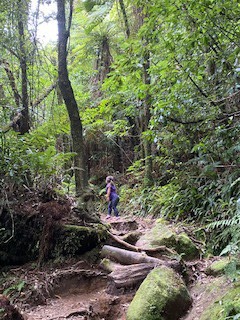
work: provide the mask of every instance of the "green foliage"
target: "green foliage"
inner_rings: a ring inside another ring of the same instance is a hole
[[[0,161],[1,165],[1,186],[11,184],[20,186],[24,184],[29,187],[39,187],[55,181],[62,175],[64,175],[64,165],[75,155],[71,152],[58,152],[55,147],[56,141],[56,137],[53,135],[49,135],[49,132],[45,131],[45,128],[39,128],[38,130],[34,131],[29,134],[24,136],[20,136],[16,133],[12,132],[1,137],[2,149]]]
[[[151,1],[134,0],[126,8],[130,21],[130,37],[126,39],[118,14],[118,9],[113,0],[85,0],[75,5],[68,56],[69,70],[71,80],[82,117],[91,178],[95,176],[101,179],[107,170],[115,170],[112,162],[116,146],[121,146],[121,165],[129,180],[121,189],[121,203],[126,205],[128,211],[143,215],[163,216],[172,219],[183,219],[204,225],[201,232],[206,228],[207,241],[216,253],[234,242],[238,248],[238,239],[233,240],[239,221],[239,216],[236,212],[235,204],[240,195],[239,181],[239,154],[240,146],[239,101],[236,95],[240,85],[239,69],[239,22],[240,8],[237,0],[217,1],[208,0],[192,1],[175,0]],[[62,181],[63,191],[70,190],[73,182],[69,163],[74,155],[69,149],[64,152],[55,149],[57,138],[62,134],[69,135],[69,125],[66,113],[52,93],[42,103],[34,107],[34,102],[56,77],[56,49],[50,46],[43,50],[33,50],[32,42],[27,41],[30,82],[31,115],[34,131],[23,137],[11,132],[1,135],[0,173],[2,185],[14,184],[30,186],[36,186],[47,182]],[[16,82],[16,87],[20,93],[18,53],[19,47],[14,17],[18,13],[13,0],[8,5],[1,3],[0,20],[3,26],[0,30],[4,45],[10,47],[11,51],[1,48],[1,55],[8,60]],[[16,109],[9,78],[2,67],[0,77],[2,85],[0,119],[6,124]],[[150,188],[143,187],[145,165],[150,156],[144,153],[143,140],[151,143],[153,166],[154,186]],[[110,72],[105,75],[104,83],[98,78],[104,68],[104,40],[109,46],[108,57],[111,61]],[[148,127],[144,127],[145,112],[144,101],[149,97],[150,109],[150,119]],[[149,58],[148,85],[143,80],[147,54]]]
[[[137,184],[130,188],[125,185],[121,187],[120,192],[121,198],[121,202],[127,203],[127,211],[130,211],[137,215],[145,216],[147,215],[151,215],[155,217],[163,217],[172,218],[178,215],[180,216],[182,213],[177,211],[177,207],[174,207],[173,200],[173,195],[177,195],[178,186],[174,185],[172,182],[164,186],[156,186],[151,188],[143,189],[142,188],[141,184]]]
[[[108,1],[97,1],[85,0],[87,1],[83,1],[83,4],[85,9],[88,13],[88,22],[86,27],[86,31],[89,33],[90,32],[104,20],[111,10],[113,6],[114,2],[114,0]]]
[[[21,281],[12,285],[6,289],[4,290],[3,294],[6,295],[10,295],[10,294],[15,292],[20,293],[23,289],[25,285],[25,281],[21,280]]]

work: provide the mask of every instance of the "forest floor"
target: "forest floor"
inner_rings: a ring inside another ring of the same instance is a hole
[[[131,288],[127,290],[117,289],[113,287],[106,273],[95,264],[89,262],[84,256],[79,260],[72,260],[53,266],[46,266],[40,270],[29,264],[20,268],[14,268],[9,271],[25,283],[24,289],[16,301],[16,305],[22,310],[26,319],[31,320],[55,320],[59,319],[98,320],[126,320],[126,311],[137,289]],[[214,294],[206,294],[205,287],[215,278],[206,275],[204,271],[210,262],[209,260],[202,260],[200,259],[186,263],[189,272],[188,287],[193,299],[192,307],[186,316],[180,320],[198,320],[202,312],[215,298]],[[139,231],[142,233],[151,228],[155,222],[153,219],[149,219],[128,217],[112,218],[107,221],[105,216],[101,217],[102,222],[111,225],[111,232],[118,236],[123,235],[132,230]]]

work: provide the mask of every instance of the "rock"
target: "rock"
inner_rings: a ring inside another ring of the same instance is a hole
[[[141,232],[137,231],[132,231],[128,233],[122,237],[122,240],[126,241],[126,242],[131,244],[134,245],[140,237],[142,234]]]
[[[199,257],[199,252],[197,248],[193,242],[188,236],[186,233],[183,232],[176,236],[176,247],[175,249],[178,253],[183,255],[183,259],[186,260],[191,260]]]
[[[222,296],[226,293],[231,289],[231,285],[229,281],[224,276],[220,277],[207,277],[202,274],[194,284],[190,287],[190,291],[192,298],[193,296],[193,301],[192,306],[187,315],[180,319],[185,320],[199,320],[201,316],[209,307],[213,303],[218,300],[220,296]],[[210,316],[207,320],[213,320]]]
[[[127,320],[177,320],[187,311],[191,304],[191,298],[185,285],[181,278],[172,269],[162,266],[156,268],[150,272],[139,288],[127,311]]]
[[[239,262],[237,263],[237,262],[233,260],[228,257],[223,257],[213,262],[206,270],[206,274],[210,275],[215,276],[221,275],[225,273],[228,266],[230,266],[230,264],[236,264],[239,266]]]
[[[167,222],[162,219],[159,219],[154,227],[137,241],[136,246],[147,249],[156,247],[161,246],[165,246],[173,249],[180,255],[182,255],[184,260],[190,260],[199,257],[199,252],[197,248],[193,242],[186,233],[182,232],[178,234],[173,230]]]
[[[221,295],[214,301],[211,304],[202,314],[199,319],[200,320],[210,320],[208,319],[215,320],[237,319],[239,319],[240,313],[240,287],[238,286],[231,289],[226,293],[222,295]]]

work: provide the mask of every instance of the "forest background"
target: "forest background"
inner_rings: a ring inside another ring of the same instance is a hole
[[[235,252],[239,251],[239,234],[237,230],[240,218],[237,202],[240,196],[239,184],[240,180],[240,123],[240,46],[240,5],[237,0],[163,1],[120,0],[101,1],[57,0],[57,13],[44,18],[58,20],[58,41],[42,45],[38,38],[38,27],[42,3],[49,4],[51,0],[39,0],[34,12],[30,10],[30,0],[0,0],[1,41],[0,48],[0,109],[1,125],[0,140],[1,144],[0,157],[1,208],[18,199],[22,192],[32,190],[42,192],[49,188],[63,194],[82,196],[90,188],[99,199],[104,189],[106,175],[111,174],[115,176],[121,199],[121,212],[144,216],[163,217],[177,221],[182,220],[197,227],[196,235],[203,241],[208,243],[208,252],[219,253],[226,247]],[[4,236],[4,230],[0,230],[0,235]]]

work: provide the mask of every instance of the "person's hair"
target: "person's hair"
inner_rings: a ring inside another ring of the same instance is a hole
[[[106,179],[106,183],[113,183],[114,177],[112,176],[107,176]]]

